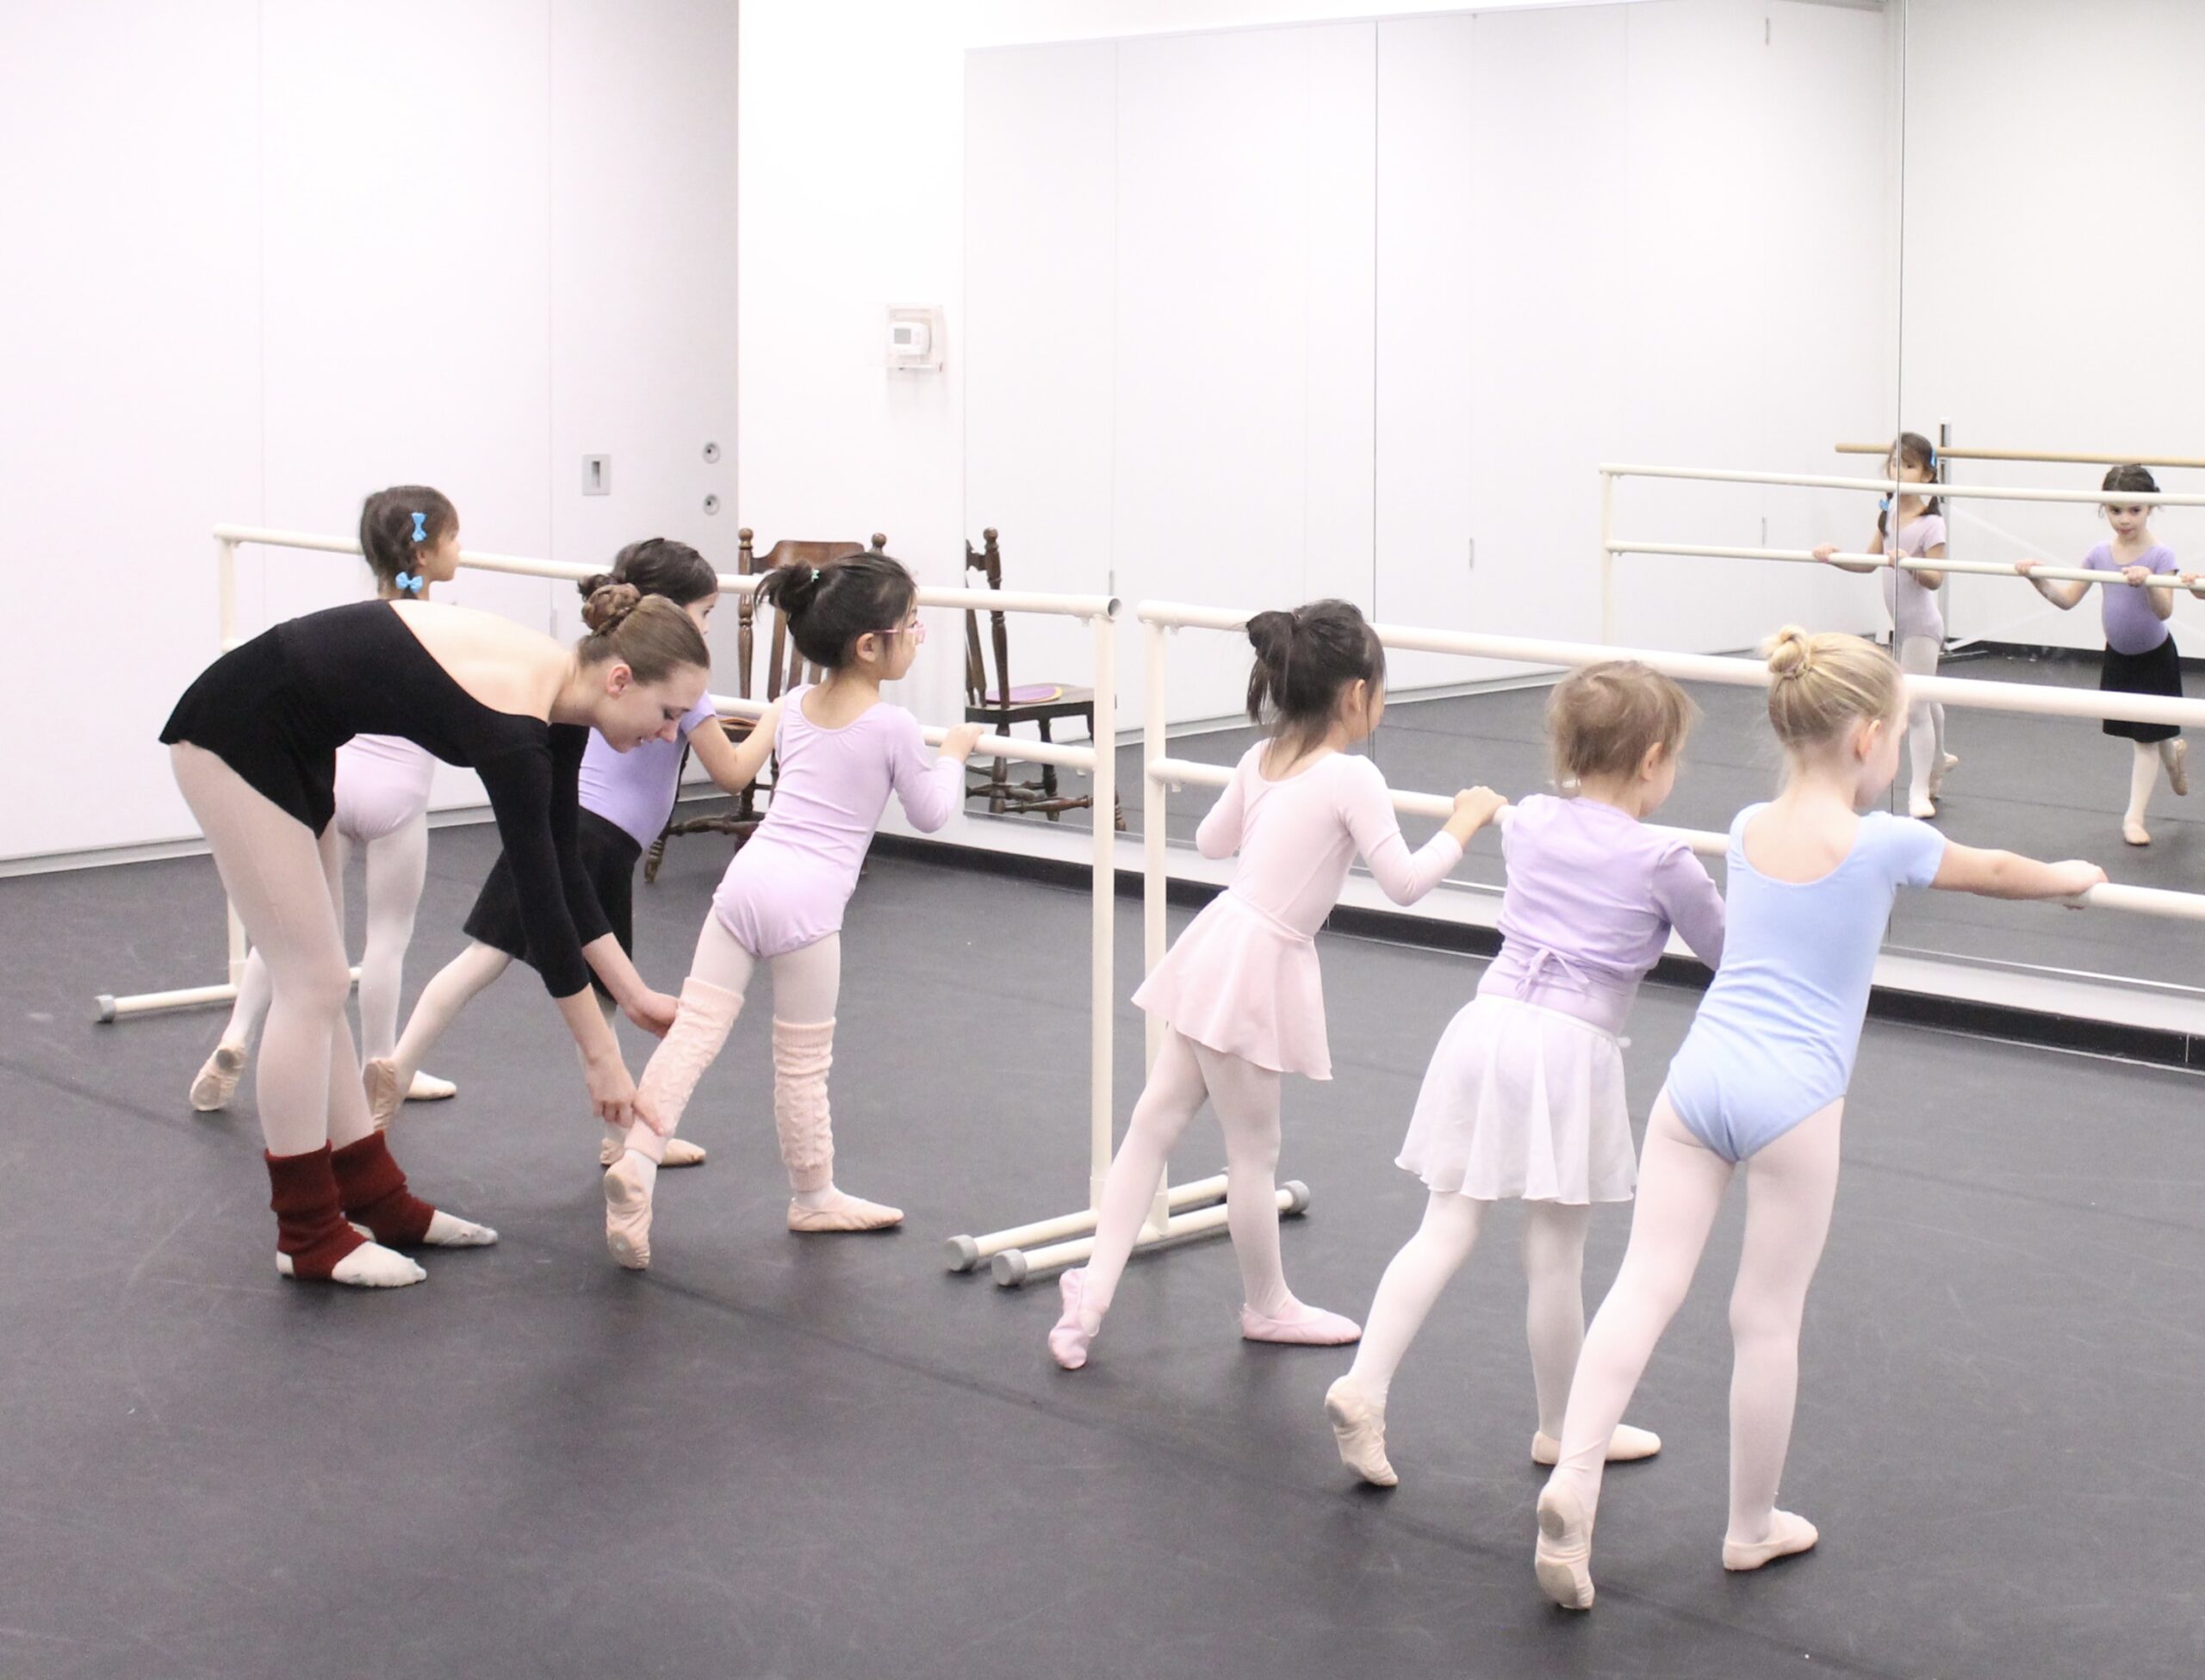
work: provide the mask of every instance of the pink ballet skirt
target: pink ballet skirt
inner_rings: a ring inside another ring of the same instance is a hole
[[[1220,895],[1196,916],[1133,997],[1137,1007],[1160,1016],[1183,1038],[1276,1071],[1329,1081],[1331,1072],[1319,960],[1314,942],[1228,890]]]
[[[1575,1205],[1627,1200],[1634,1195],[1637,1166],[1625,1103],[1623,1065],[1615,1034],[1562,1011],[1499,996],[1479,995],[1457,1013],[1432,1055],[1397,1165],[1419,1177],[1432,1190],[1485,1200],[1520,1199]]]

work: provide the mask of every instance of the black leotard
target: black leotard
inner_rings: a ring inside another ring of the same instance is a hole
[[[335,748],[358,733],[409,739],[446,762],[475,769],[487,790],[512,871],[533,960],[552,995],[564,998],[587,987],[591,976],[581,947],[612,930],[576,852],[577,773],[589,731],[489,708],[467,692],[402,623],[390,604],[375,600],[322,611],[278,624],[220,657],[185,691],[161,734],[163,742],[189,741],[217,754],[248,784],[319,835],[334,815]]]

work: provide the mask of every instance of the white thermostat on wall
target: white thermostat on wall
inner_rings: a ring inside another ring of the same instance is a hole
[[[937,306],[890,306],[887,312],[886,362],[889,369],[904,370],[935,370],[943,366],[943,332],[942,309]]]

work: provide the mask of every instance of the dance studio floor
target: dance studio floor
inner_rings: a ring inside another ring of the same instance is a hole
[[[13,1680],[337,1677],[1304,1676],[2194,1676],[2205,1668],[2205,1438],[2196,1426],[2205,1380],[2205,1138],[2196,1076],[1872,1023],[1854,1086],[1836,1226],[1807,1318],[1800,1412],[1784,1502],[1822,1525],[1821,1551],[1752,1577],[1724,1574],[1727,1280],[1736,1249],[1736,1200],[1630,1416],[1667,1438],[1662,1457],[1612,1474],[1594,1558],[1599,1608],[1573,1618],[1543,1601],[1529,1569],[1537,1486],[1512,1220],[1505,1220],[1440,1308],[1394,1389],[1391,1494],[1351,1486],[1319,1409],[1344,1353],[1254,1348],[1236,1340],[1237,1272],[1221,1243],[1134,1263],[1088,1371],[1060,1373],[1044,1352],[1056,1293],[947,1274],[941,1238],[1068,1209],[1085,1196],[1086,899],[1082,894],[883,857],[852,906],[835,1083],[841,1181],[910,1211],[904,1232],[863,1239],[789,1237],[770,1124],[765,999],[745,1018],[691,1113],[710,1164],[664,1179],[655,1270],[638,1278],[610,1264],[573,1057],[533,976],[514,973],[477,1005],[432,1064],[462,1095],[403,1114],[394,1142],[419,1189],[502,1231],[498,1248],[430,1258],[427,1285],[386,1295],[279,1282],[249,1081],[230,1113],[195,1117],[183,1092],[217,1026],[208,1012],[93,1026],[91,995],[212,979],[221,958],[219,897],[204,859],[0,881],[9,961],[0,978],[0,1210],[13,1243],[0,1279],[6,1421],[0,1441],[0,1672]],[[1307,1299],[1360,1315],[1422,1192],[1390,1163],[1427,1051],[1476,975],[1463,958],[1326,936],[1336,1082],[1289,1084],[1284,1172],[1314,1187],[1315,1207],[1285,1233],[1289,1276]],[[724,852],[697,838],[638,898],[642,966],[663,984],[677,977]],[[446,956],[491,850],[487,829],[439,833],[409,981]],[[1689,1017],[1691,995],[1649,989],[1626,1055],[1642,1113]],[[1587,1282],[1596,1302],[1626,1235],[1623,1210],[1597,1220]],[[1120,1114],[1135,1094],[1140,1033],[1121,1008]],[[1121,915],[1120,976],[1135,972],[1139,916]],[[1972,723],[1966,799],[1992,792]],[[1732,750],[1719,713],[1700,742],[1710,771]],[[1197,1130],[1185,1174],[1215,1170],[1214,1134]]]

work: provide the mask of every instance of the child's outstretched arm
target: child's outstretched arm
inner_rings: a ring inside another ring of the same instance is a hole
[[[784,700],[776,700],[755,723],[741,742],[730,741],[717,716],[705,718],[688,734],[688,742],[693,753],[715,783],[724,793],[740,793],[755,780],[773,751]]]
[[[2071,610],[2081,599],[2090,586],[2080,580],[2057,580],[2039,579],[2033,573],[2046,562],[2035,558],[2026,558],[2015,562],[2016,571],[2028,580],[2040,595],[2062,611]]]
[[[1855,574],[1870,574],[1885,568],[1874,564],[1837,561],[1833,557],[1838,551],[1835,544],[1825,543],[1817,546],[1812,551],[1814,557],[1820,561]],[[1879,531],[1862,552],[1872,554],[1884,553],[1884,536]]]
[[[2047,863],[2005,851],[1971,847],[1947,842],[1932,885],[1935,890],[1962,891],[1989,897],[2019,900],[2072,898],[2108,879],[2103,868],[2082,859]]]
[[[924,833],[935,833],[946,825],[965,797],[965,763],[984,730],[978,723],[962,724],[947,730],[938,756],[929,761],[919,724],[909,712],[898,708],[904,733],[892,749],[891,782],[898,800],[914,827]]]
[[[1348,785],[1339,813],[1358,852],[1388,897],[1396,904],[1407,905],[1423,898],[1459,862],[1469,838],[1496,816],[1506,802],[1490,789],[1481,787],[1457,792],[1452,814],[1442,830],[1412,855],[1401,832],[1383,776],[1369,759],[1355,759],[1360,768]]]

